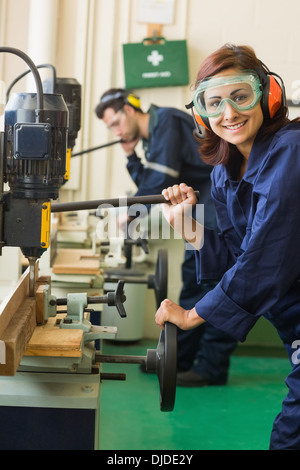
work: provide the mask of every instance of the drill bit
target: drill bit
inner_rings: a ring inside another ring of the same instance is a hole
[[[29,265],[29,295],[30,297],[34,297],[35,293],[35,265],[37,258],[35,257],[28,257]]]

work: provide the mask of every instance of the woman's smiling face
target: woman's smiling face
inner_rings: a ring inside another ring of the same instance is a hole
[[[225,102],[223,111],[221,116],[209,118],[209,120],[212,131],[224,140],[236,146],[246,159],[248,158],[255,138],[263,122],[263,115],[259,100],[253,108],[241,111],[234,107],[229,102]],[[229,96],[233,96],[237,92],[235,84],[230,84],[225,87],[220,87],[220,92],[218,92],[218,99],[226,98]],[[231,68],[214,76],[214,78],[231,75],[238,75],[242,72],[237,69]],[[213,99],[213,95],[211,97],[209,89],[205,94],[205,101]],[[216,96],[216,88],[212,91]]]

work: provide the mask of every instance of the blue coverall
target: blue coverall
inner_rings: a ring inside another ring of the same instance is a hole
[[[226,168],[219,164],[212,172],[212,194],[216,208],[219,233],[206,229],[204,236],[204,245],[201,251],[196,253],[196,258],[198,282],[208,279],[219,280],[218,284],[203,297],[196,305],[197,314],[217,328],[222,329],[238,340],[243,341],[260,316],[266,317],[275,327],[289,354],[292,370],[285,381],[290,390],[283,404],[282,411],[275,420],[271,437],[270,449],[300,449],[300,368],[295,353],[294,342],[300,339],[300,139],[300,124],[291,123],[266,140],[262,137],[262,127],[255,140],[249,157],[247,169],[241,181],[232,179]]]
[[[197,143],[193,134],[194,126],[192,116],[176,108],[158,107],[152,104],[149,111],[150,116],[149,127],[149,139],[143,139],[143,148],[145,153],[146,163],[142,163],[141,159],[134,153],[128,157],[127,168],[138,189],[135,195],[160,194],[163,189],[182,182],[200,191],[200,203],[204,205],[204,215],[205,225],[213,230],[217,229],[214,205],[211,198],[211,184],[210,175],[212,168],[201,161]],[[230,356],[237,343],[230,335],[207,324],[189,332],[178,331],[178,370],[184,370],[192,368],[208,381],[214,383],[226,383],[228,374]],[[202,285],[197,285],[195,259],[193,250],[185,250],[185,257],[182,266],[182,275],[183,285],[179,302],[182,307],[188,309],[193,308],[195,304],[215,283],[206,282]]]

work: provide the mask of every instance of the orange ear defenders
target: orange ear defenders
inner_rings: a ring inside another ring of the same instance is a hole
[[[198,126],[202,126],[209,130],[211,130],[210,124],[209,122],[209,118],[200,116],[197,112],[195,108],[193,108],[193,113],[196,121],[198,125]]]
[[[203,118],[197,113],[192,100],[189,104],[185,105],[186,109],[191,109],[192,116],[194,121],[195,128],[193,132],[194,132],[194,134],[197,138],[201,139],[205,137],[205,133],[203,129],[201,128],[205,127],[207,129],[211,130],[209,123],[209,122],[206,123],[207,120],[208,122],[208,118]]]
[[[190,109],[191,111],[195,126],[194,133],[195,136],[201,139],[205,137],[205,133],[201,131],[203,127],[209,130],[211,130],[211,129],[208,118],[200,116],[196,110],[192,100],[189,104],[185,105],[186,109]]]
[[[265,65],[261,61],[261,65],[264,66],[267,71],[265,74],[262,67],[257,68],[256,71],[260,79],[263,90],[261,101],[261,105],[264,117],[271,119],[275,116],[276,112],[283,106],[286,106],[286,101],[285,90],[283,81],[280,76],[274,73],[269,71]],[[276,78],[280,80],[280,85],[276,79]]]
[[[205,137],[204,136],[204,133],[200,133],[202,135],[199,135],[199,131],[198,129],[201,129],[201,127],[205,127],[206,129],[211,130],[211,129],[208,118],[202,117],[198,114],[194,106],[192,110],[194,118],[197,124],[197,134],[196,135],[201,138]]]

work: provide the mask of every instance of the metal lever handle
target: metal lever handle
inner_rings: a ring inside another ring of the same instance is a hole
[[[87,297],[87,304],[100,304],[105,303],[111,306],[116,306],[119,313],[122,318],[127,316],[123,304],[125,302],[126,298],[123,291],[124,287],[124,281],[120,280],[115,291],[113,292],[108,292],[106,296],[97,296]],[[50,305],[67,305],[69,299],[65,298],[59,298],[50,300]]]
[[[123,318],[127,316],[124,308],[123,303],[126,299],[126,298],[123,292],[124,285],[124,281],[119,281],[116,289],[115,292],[108,292],[107,295],[108,302],[108,306],[116,306],[117,309],[121,317]]]
[[[92,147],[88,149],[84,150],[74,153],[72,153],[72,157],[78,156],[95,151],[104,148],[120,143],[122,143],[122,140],[117,140],[119,141],[114,141],[104,144],[98,146]]]
[[[86,210],[95,209],[102,205],[104,206],[121,207],[119,206],[128,207],[137,204],[150,205],[166,203],[167,202],[163,195],[148,195],[144,196],[124,197],[100,200],[82,201],[66,203],[56,203],[51,206],[51,212],[54,213],[60,212],[71,211]],[[199,191],[195,191],[196,197],[199,202],[200,195]]]

